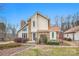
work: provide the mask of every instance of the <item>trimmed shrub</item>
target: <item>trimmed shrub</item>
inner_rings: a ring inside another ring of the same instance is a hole
[[[70,38],[64,38],[64,40],[71,41],[73,40]]]
[[[59,45],[61,43],[55,40],[51,40],[46,43],[49,45]]]
[[[15,38],[15,40],[14,41],[18,43],[26,43],[27,40],[28,42],[28,39],[20,38]]]
[[[70,38],[67,39],[68,41],[72,41],[72,39]]]
[[[67,38],[64,38],[65,41]]]

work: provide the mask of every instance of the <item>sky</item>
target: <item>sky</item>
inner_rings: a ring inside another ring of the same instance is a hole
[[[23,20],[27,21],[29,17],[30,17],[34,14],[36,13],[34,12],[40,12],[42,15],[47,16],[49,17],[52,25],[56,24],[55,23],[55,17],[57,16],[61,17],[62,16],[73,15],[75,13],[79,12],[79,4],[75,3],[76,4],[72,3],[5,3],[7,4],[3,3],[5,4],[0,4],[0,16],[1,16],[5,17],[6,21],[4,21],[12,25],[19,25],[17,26],[19,29],[20,25],[20,21]],[[1,6],[3,6],[3,8],[1,11]]]

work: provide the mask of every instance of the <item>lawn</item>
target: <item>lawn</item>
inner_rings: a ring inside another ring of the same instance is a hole
[[[36,47],[28,49],[29,50],[25,50],[15,55],[18,56],[79,56],[79,47],[55,47],[47,45],[37,45]]]

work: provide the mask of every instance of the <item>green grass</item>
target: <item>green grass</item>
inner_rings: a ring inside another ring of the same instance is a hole
[[[79,48],[55,48],[53,49],[52,50],[52,55],[53,55],[56,56],[54,55],[59,56],[79,56]]]
[[[37,47],[35,48],[31,48],[33,49],[26,50],[20,53],[16,54],[18,56],[79,56],[79,48],[78,48],[74,47],[76,48],[72,47],[63,47],[65,48],[61,47],[46,47],[40,48],[42,47],[38,48]]]
[[[47,45],[60,45],[60,42],[56,41],[49,41],[48,40]]]

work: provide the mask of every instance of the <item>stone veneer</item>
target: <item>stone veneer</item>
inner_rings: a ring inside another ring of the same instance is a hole
[[[45,34],[47,37],[49,41],[50,38],[50,33],[48,32],[38,32],[38,39],[39,39],[41,34]]]

